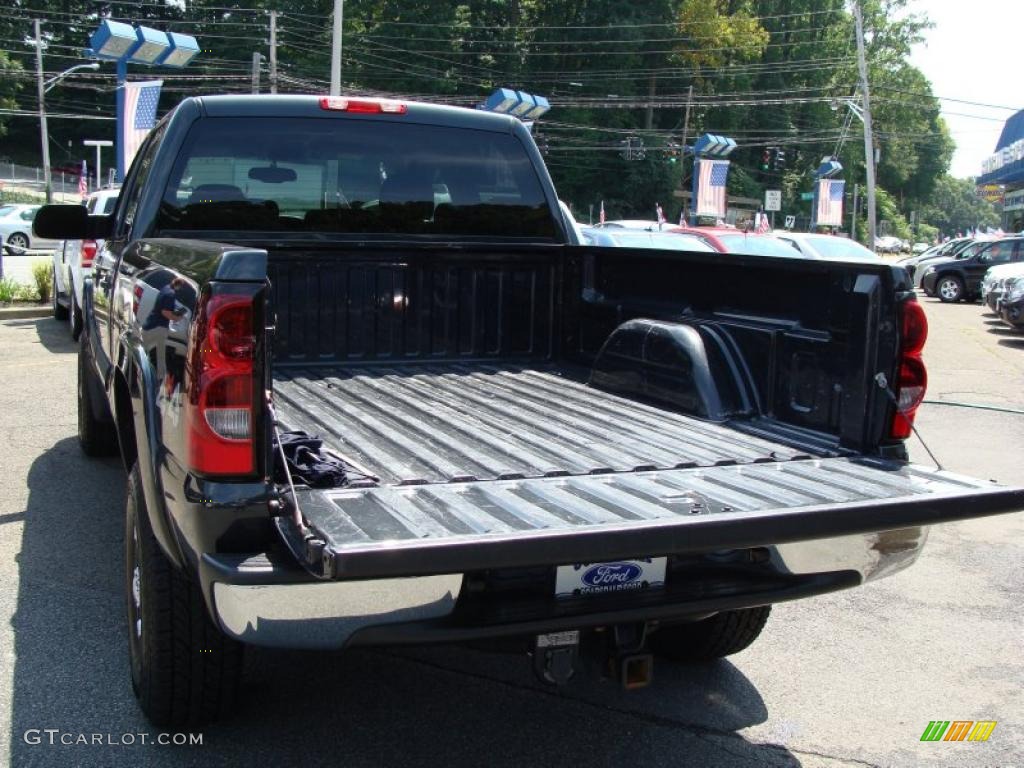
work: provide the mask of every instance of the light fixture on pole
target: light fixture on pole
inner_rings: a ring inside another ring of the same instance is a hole
[[[117,77],[117,147],[116,154],[117,181],[122,181],[126,170],[124,140],[125,100],[125,89],[128,63],[165,66],[180,68],[187,66],[200,50],[196,39],[191,36],[173,32],[169,33],[143,26],[137,28],[125,23],[104,19],[90,38],[90,48],[85,51],[85,55],[98,59],[115,62]]]

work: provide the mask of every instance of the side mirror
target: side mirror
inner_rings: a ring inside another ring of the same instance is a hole
[[[112,228],[112,217],[108,215],[89,215],[83,206],[75,204],[68,205],[45,205],[39,209],[33,222],[33,231],[36,236],[43,239],[57,240],[107,239]]]

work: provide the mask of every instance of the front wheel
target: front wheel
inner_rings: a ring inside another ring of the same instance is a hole
[[[71,335],[73,340],[78,341],[81,335],[83,326],[83,319],[81,310],[78,306],[75,297],[74,288],[73,284],[69,286],[69,314]]]
[[[166,558],[151,530],[137,463],[129,475],[126,497],[125,532],[125,590],[132,688],[143,712],[155,726],[177,727],[198,725],[226,716],[233,706],[242,668],[243,646],[218,630],[209,618],[199,587]]]
[[[957,276],[947,275],[940,278],[936,284],[936,293],[941,302],[952,303],[960,301],[963,297],[964,291],[963,283]]]
[[[724,611],[704,620],[687,624],[671,625],[661,628],[651,636],[650,645],[655,653],[670,659],[694,663],[707,662],[740,652],[750,646],[762,631],[771,611],[771,605],[752,608]]]

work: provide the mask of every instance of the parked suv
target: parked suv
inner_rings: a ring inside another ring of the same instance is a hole
[[[82,289],[85,278],[91,274],[93,259],[103,244],[102,240],[66,240],[59,242],[53,253],[53,286],[52,297],[54,317],[59,320],[69,320],[72,337],[77,341],[82,327]],[[119,194],[119,189],[104,189],[91,194],[84,205],[89,215],[108,215],[112,213]]]
[[[1024,238],[1003,238],[995,241],[975,243],[954,259],[944,259],[933,262],[924,271],[921,282],[923,289],[930,295],[934,295],[944,302],[955,302],[965,299],[972,300],[980,295],[982,278],[990,267],[1000,264],[1020,261],[1024,254],[1021,246]]]

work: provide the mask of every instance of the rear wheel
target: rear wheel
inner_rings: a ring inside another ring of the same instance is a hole
[[[771,605],[753,608],[724,611],[704,620],[688,624],[672,625],[661,628],[651,636],[650,644],[653,651],[662,656],[684,662],[706,662],[740,652],[750,646],[762,632],[771,610]]]
[[[56,269],[53,269],[51,295],[53,314],[54,318],[60,321],[66,321],[69,317],[69,311],[67,307],[60,304]]]
[[[209,619],[199,587],[166,558],[151,530],[138,468],[135,464],[128,478],[125,523],[125,589],[132,687],[142,710],[151,723],[158,726],[182,727],[213,721],[228,714],[234,703],[242,667],[243,646],[220,632]]]
[[[77,386],[79,439],[82,450],[88,456],[94,457],[114,455],[118,448],[116,429],[109,412],[97,414],[97,410],[104,410],[105,401],[101,386],[93,368],[87,340],[83,338],[80,347],[78,358],[78,377]]]
[[[964,293],[964,289],[962,281],[958,277],[951,275],[947,275],[940,278],[936,284],[936,293],[942,302],[951,303],[960,301],[963,297]]]

